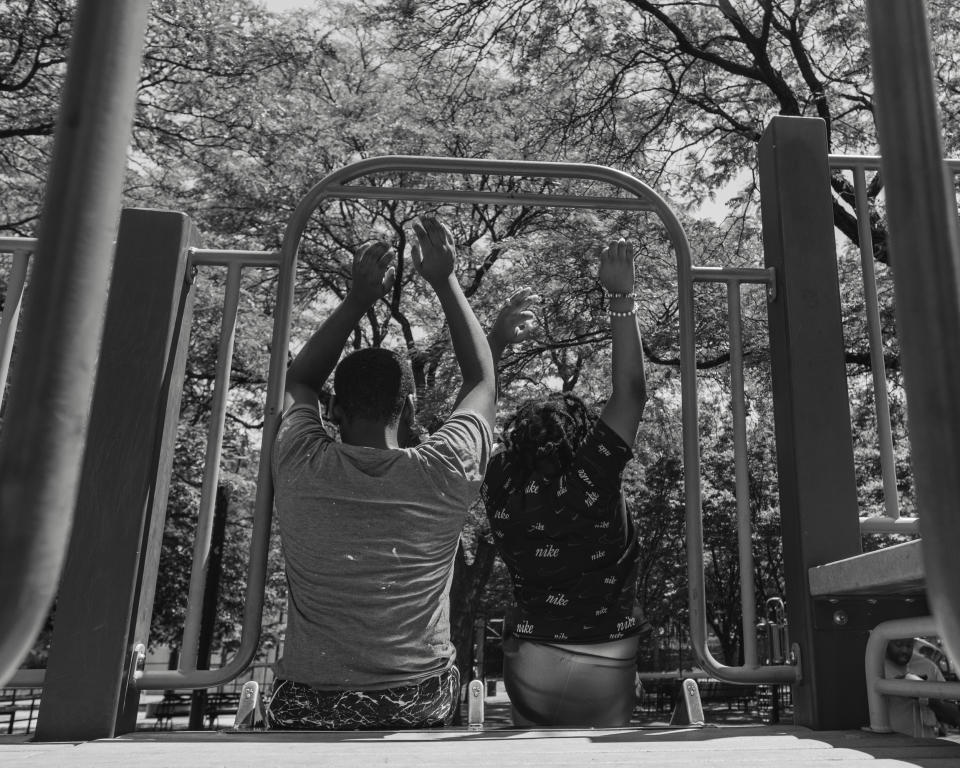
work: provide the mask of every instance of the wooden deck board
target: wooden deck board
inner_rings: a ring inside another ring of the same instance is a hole
[[[387,765],[393,768],[523,766],[550,768],[557,766],[685,766],[725,768],[748,766],[860,766],[874,768],[939,768],[960,767],[960,744],[945,740],[919,740],[895,734],[885,735],[851,731],[817,732],[790,726],[724,726],[699,729],[493,730],[474,732],[457,729],[423,732],[320,733],[139,732],[126,737],[80,743],[35,744],[23,737],[0,737],[0,764],[6,768],[44,768],[67,765],[73,768],[155,768],[172,766],[250,768],[273,765],[358,767]]]

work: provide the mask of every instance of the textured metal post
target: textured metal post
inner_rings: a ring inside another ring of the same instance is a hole
[[[120,208],[122,186],[150,0],[81,0],[77,10],[64,92],[58,119],[29,299],[26,306],[21,342],[24,352],[13,373],[0,447],[0,612],[0,684],[9,679],[36,637],[56,590],[70,532],[84,448],[107,293],[108,277]]]
[[[960,659],[960,559],[956,556],[960,537],[960,517],[957,506],[960,495],[960,401],[960,239],[958,235],[956,198],[943,158],[941,131],[930,53],[926,5],[920,0],[869,0],[867,7],[875,82],[876,118],[881,150],[890,237],[890,257],[893,270],[897,321],[908,406],[912,460],[916,484],[929,603],[951,658]]]

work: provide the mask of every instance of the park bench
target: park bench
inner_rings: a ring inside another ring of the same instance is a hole
[[[166,694],[162,700],[148,707],[147,717],[155,717],[154,729],[171,729],[174,717],[190,717],[193,695],[189,692],[172,692]],[[239,707],[240,697],[239,692],[219,692],[208,692],[203,711],[204,717],[207,721],[207,727],[213,729],[221,715],[234,715]]]
[[[28,733],[32,729],[32,725],[39,711],[40,695],[39,689],[30,689],[26,690],[13,688],[0,690],[0,718],[7,718],[6,734],[12,734],[17,723],[24,720],[18,720],[18,713],[27,712],[25,729]]]
[[[735,703],[746,714],[749,710],[751,703],[755,701],[757,696],[757,686],[733,683],[712,679],[699,681],[701,701],[705,704],[712,703],[719,703],[726,704],[728,710],[732,710]]]

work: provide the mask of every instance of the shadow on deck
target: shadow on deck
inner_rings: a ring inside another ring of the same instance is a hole
[[[356,766],[387,765],[397,768],[507,766],[687,766],[802,766],[828,764],[832,767],[870,764],[875,768],[917,766],[933,768],[960,766],[960,744],[945,740],[920,740],[895,734],[883,735],[852,731],[816,732],[793,726],[742,726],[726,725],[701,728],[650,726],[639,728],[574,730],[559,729],[469,731],[457,728],[426,731],[360,732],[140,732],[121,738],[78,743],[31,744],[26,736],[0,738],[0,763],[6,768],[64,766],[75,768],[195,766],[199,768],[228,765],[233,768],[270,766]]]

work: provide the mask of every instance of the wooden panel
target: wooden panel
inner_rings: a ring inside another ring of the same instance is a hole
[[[777,298],[768,307],[784,559],[790,640],[800,644],[804,680],[793,688],[797,723],[816,728],[844,728],[865,725],[868,721],[863,666],[866,633],[817,631],[814,626],[812,601],[807,588],[808,570],[813,566],[859,554],[861,549],[848,397],[846,379],[825,126],[820,119],[774,117],[763,136],[760,147],[760,177],[765,264],[777,270]]]
[[[140,598],[141,588],[152,596],[172,457],[171,440],[178,416],[184,361],[192,307],[192,290],[186,279],[186,249],[196,241],[195,229],[183,214],[128,209],[122,214],[89,430],[73,532],[59,594],[52,646],[37,731],[40,740],[88,739],[112,736],[135,725],[136,692],[126,696],[127,667],[140,604],[152,605],[152,598]],[[117,728],[120,710],[126,711],[123,727]]]

